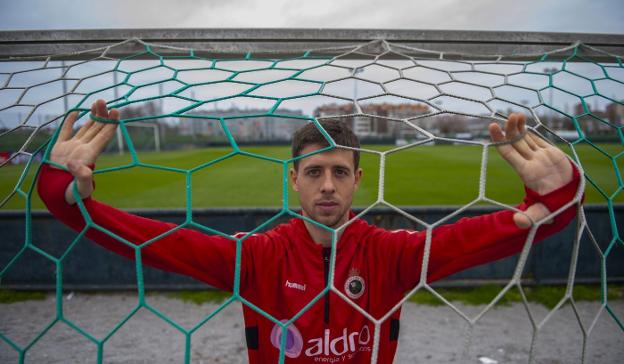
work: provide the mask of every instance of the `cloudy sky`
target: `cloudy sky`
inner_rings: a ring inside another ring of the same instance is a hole
[[[369,0],[319,0],[307,1],[285,0],[177,0],[110,0],[106,1],[84,0],[0,0],[0,30],[115,28],[223,28],[231,27],[326,28],[448,29],[461,30],[624,33],[624,0],[526,0],[522,1],[494,0],[430,0],[426,1],[386,0],[382,2]],[[0,90],[0,123],[15,125],[30,111],[7,107],[16,104],[43,104],[36,110],[43,119],[49,114],[61,113],[69,105],[73,105],[82,97],[58,99],[54,102],[43,102],[74,87],[75,81],[56,82],[30,90],[22,97],[23,88],[61,77],[58,68],[43,71],[20,73],[12,78],[9,86],[20,88],[12,90]],[[326,86],[325,93],[345,97],[361,98],[379,93],[378,85],[357,84],[341,82]],[[585,79],[564,79],[563,74],[557,85],[578,95],[593,93]],[[82,84],[77,92],[85,93],[104,88],[113,82],[112,74],[105,74],[106,79],[96,78]],[[579,100],[570,96],[547,93],[543,97],[562,110],[572,107]],[[323,100],[310,100],[302,98],[280,106],[309,113]],[[599,86],[601,94],[615,98],[623,92],[621,85],[602,81]],[[414,94],[414,86],[402,87],[399,80],[390,92],[420,99],[435,96]],[[443,92],[468,97],[477,97],[467,86],[446,85]],[[264,106],[255,104],[256,99],[246,99],[230,105],[226,102],[219,102],[218,108],[237,107],[259,108]],[[139,84],[159,81],[171,76],[155,70]],[[517,103],[531,104],[531,98],[517,92],[506,96]],[[15,72],[22,66],[9,62],[0,66],[0,72]],[[97,72],[86,65],[82,71],[70,75],[82,79]],[[472,111],[467,105],[443,104],[449,110],[456,106],[464,112],[479,113],[481,109]],[[601,108],[611,101],[602,98],[587,101]],[[216,96],[204,95],[200,89],[193,90],[199,99],[211,99]],[[299,91],[293,86],[280,84],[280,89],[286,89],[295,94]],[[591,77],[591,70],[586,67],[576,71]],[[163,91],[155,86],[148,90],[156,95]],[[347,75],[337,73],[326,80],[342,78]],[[100,97],[113,100],[118,96],[96,94]],[[177,108],[177,104],[165,101],[165,107]],[[538,66],[537,72],[553,65]],[[0,85],[8,77],[0,75]],[[415,75],[417,80],[424,75]],[[336,72],[344,70],[331,68]],[[38,65],[30,65],[34,70]],[[316,79],[311,74],[307,78]]]
[[[251,27],[372,28],[486,30],[624,33],[624,0],[512,0],[438,0],[432,1],[386,0],[382,1],[364,0],[318,0],[308,1],[286,0],[163,0],[110,0],[106,1],[88,0],[0,0],[0,30],[49,29],[114,28],[213,28]]]

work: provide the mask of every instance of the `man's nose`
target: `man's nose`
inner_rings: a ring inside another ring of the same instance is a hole
[[[331,193],[335,192],[335,185],[332,174],[330,173],[326,173],[323,179],[321,187],[321,192],[324,193]]]

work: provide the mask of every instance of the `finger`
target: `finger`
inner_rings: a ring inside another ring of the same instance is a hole
[[[531,227],[533,223],[541,220],[548,216],[550,212],[546,206],[541,203],[536,203],[527,208],[523,213],[518,212],[514,214],[513,219],[517,227],[524,229]],[[544,222],[545,224],[549,224],[553,222],[553,219],[550,219]]]
[[[523,135],[522,140],[526,142],[530,149],[534,151],[538,149],[536,144],[531,140],[528,137],[529,134],[526,128],[526,117],[524,113],[516,113],[517,124],[516,124],[518,135]]]
[[[67,116],[59,134],[58,140],[63,141],[69,140],[71,138],[73,131],[73,127],[75,123],[78,113],[77,111],[71,113]]]
[[[80,139],[94,123],[93,119],[89,119],[78,131],[75,136],[76,139]],[[91,114],[95,115],[96,111],[96,103],[94,102],[91,107]]]
[[[509,144],[501,144],[495,146],[500,155],[509,163],[513,166],[518,166],[524,162],[524,158],[516,151],[514,147]],[[505,136],[502,131],[499,125],[495,123],[491,123],[489,126],[490,135],[493,141],[497,143],[506,141]]]
[[[105,100],[99,99],[96,102],[96,114],[98,117],[107,118],[108,116],[108,112]]]
[[[539,147],[544,148],[550,147],[551,145],[546,141],[538,135],[536,134],[529,133],[529,136]]]
[[[78,139],[82,138],[87,131],[94,125],[94,121],[90,119],[78,130],[79,131],[75,134],[74,138]]]
[[[517,227],[521,229],[526,229],[532,226],[532,221],[528,218],[526,214],[518,212],[513,215],[513,220]]]
[[[496,123],[493,123],[489,124],[489,131],[492,141],[497,143],[506,141],[505,140],[505,136],[500,126]]]
[[[517,117],[517,127],[519,135],[523,135],[522,139],[526,142],[530,149],[534,151],[538,149],[536,145],[525,137],[529,134],[527,129],[526,128],[526,117],[524,113],[516,113]]]
[[[119,110],[115,109],[111,109],[109,112],[109,119],[112,120],[119,120],[120,115]]]
[[[98,134],[94,136],[92,142],[94,147],[100,150],[107,145],[110,140],[115,134],[117,128],[117,124],[107,124]],[[118,109],[112,109],[109,111],[108,120],[119,120],[120,115]]]
[[[540,148],[531,137],[530,133],[527,132],[523,138],[524,140],[532,151],[536,151],[540,149]]]
[[[516,113],[511,113],[506,121],[504,126],[505,130],[505,134],[508,140],[512,139],[518,135],[517,122],[517,118],[515,114]]]
[[[76,186],[81,197],[81,198],[85,198],[91,195],[93,191],[93,178],[92,180],[93,173],[91,169],[87,166],[78,161],[73,160],[68,163],[67,167],[71,174],[75,177],[76,181]]]
[[[82,136],[81,140],[87,143],[97,135],[103,127],[108,124],[97,122]]]
[[[94,149],[96,154],[98,156],[114,136],[118,126],[117,124],[105,123],[101,123],[105,126],[96,134],[93,137],[89,142]],[[119,120],[119,111],[116,109],[111,109],[108,114],[108,120]]]
[[[519,134],[521,134],[525,133],[525,130],[526,118],[524,113],[514,113],[516,116],[517,123],[516,124],[517,129]]]
[[[521,136],[524,131],[524,120],[523,114],[511,113],[506,123],[505,128],[505,132],[507,141],[513,141],[511,144],[518,152],[523,157],[526,159],[532,159],[532,153],[531,149]],[[518,116],[522,115],[522,117]]]
[[[117,128],[117,124],[106,124],[102,130],[92,139],[90,143],[92,144],[95,149],[98,155],[110,141],[114,136]]]

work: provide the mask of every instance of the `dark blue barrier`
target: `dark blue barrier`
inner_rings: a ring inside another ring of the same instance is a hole
[[[61,273],[64,289],[123,289],[136,287],[136,271],[134,263],[109,252],[86,239],[78,241],[64,260]],[[576,238],[576,219],[569,226],[559,233],[545,240],[533,248],[523,270],[523,279],[528,283],[565,283],[570,272],[573,242]],[[607,206],[585,206],[584,210],[596,244],[589,237],[587,233],[582,234],[576,273],[576,282],[595,283],[601,280],[601,257],[597,252],[596,245],[605,250],[613,236]],[[28,248],[12,265],[0,282],[2,288],[39,289],[53,289],[56,284],[57,268],[53,262]],[[280,212],[276,209],[208,209],[194,211],[194,221],[209,227],[229,234],[234,232],[249,231]],[[55,257],[61,257],[77,235],[45,212],[32,212],[32,242],[38,248]],[[0,251],[0,268],[4,269],[25,244],[25,216],[23,212],[0,211],[1,240]],[[503,282],[511,277],[515,269],[518,256],[462,271],[441,281],[439,285],[462,285],[483,282]],[[144,278],[147,289],[186,289],[203,288],[204,284],[184,276],[144,267]],[[392,229],[405,228],[419,230],[423,228],[390,209],[372,209],[364,218],[368,221],[384,228]],[[624,277],[624,247],[616,246],[606,259],[606,273],[610,282],[622,281]],[[436,221],[453,212],[454,207],[413,207],[404,209],[409,213],[428,222]],[[184,210],[134,210],[131,212],[150,218],[178,223],[184,220]],[[454,221],[461,217],[493,212],[492,207],[475,207],[448,222]],[[624,226],[624,205],[618,205],[614,208],[618,226]],[[279,219],[274,225],[288,218]]]

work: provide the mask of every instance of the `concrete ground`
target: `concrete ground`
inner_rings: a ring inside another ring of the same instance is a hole
[[[524,305],[518,303],[491,309],[472,327],[472,335],[469,340],[470,324],[447,306],[430,306],[408,303],[403,307],[400,341],[395,363],[477,363],[482,364],[528,363],[533,331]],[[184,360],[184,336],[177,330],[147,310],[141,309],[116,332],[104,345],[103,358],[106,363],[178,363]],[[241,307],[238,302],[227,307],[193,334],[191,345],[191,358],[193,363],[247,363]],[[137,305],[136,295],[128,293],[90,294],[77,293],[64,297],[63,304],[66,317],[100,340]],[[564,306],[540,328],[534,347],[534,362],[546,364],[567,363],[580,363],[583,349],[583,332],[571,306]],[[26,357],[26,363],[91,363],[97,360],[97,346],[62,323],[57,323],[30,348]],[[579,302],[578,314],[585,328],[589,327],[594,318],[601,312],[586,342],[585,363],[618,363],[624,358],[624,333],[605,310],[600,311],[600,304],[591,302]],[[0,331],[19,345],[26,345],[53,320],[56,308],[54,297],[50,296],[42,301],[28,301],[11,304],[0,304]],[[190,328],[220,306],[213,303],[198,305],[171,298],[163,294],[147,296],[147,302],[186,328]],[[0,363],[18,363],[17,352],[3,341],[0,341]],[[531,304],[529,310],[538,325],[549,311],[543,305]],[[469,317],[475,316],[485,307],[458,304],[455,306]],[[620,317],[624,317],[624,300],[611,302],[611,308]]]

